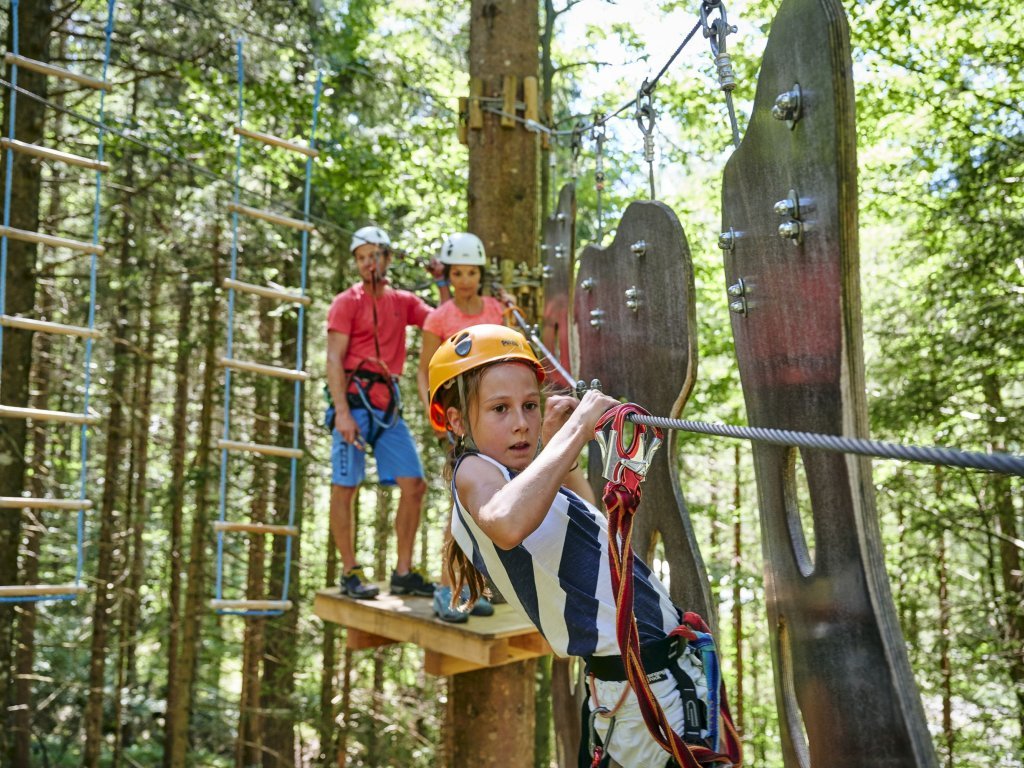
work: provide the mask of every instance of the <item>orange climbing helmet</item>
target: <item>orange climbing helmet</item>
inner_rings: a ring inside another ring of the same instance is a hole
[[[439,401],[440,392],[449,387],[463,374],[486,365],[501,362],[521,361],[532,366],[539,382],[545,379],[544,370],[526,339],[517,331],[504,326],[491,324],[478,324],[457,332],[442,343],[430,360],[429,371],[430,420],[433,427],[439,430],[446,430],[446,416],[444,408]]]

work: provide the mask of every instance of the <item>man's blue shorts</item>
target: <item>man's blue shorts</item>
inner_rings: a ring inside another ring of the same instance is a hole
[[[361,434],[373,450],[380,482],[387,485],[394,485],[397,478],[424,478],[424,473],[412,435],[403,419],[398,418],[394,426],[386,429],[371,423],[370,412],[364,408],[351,409],[351,414],[358,426]],[[361,483],[365,475],[366,451],[344,441],[337,429],[332,429],[332,484],[346,487],[355,487]],[[377,422],[388,423],[383,411],[373,409]]]

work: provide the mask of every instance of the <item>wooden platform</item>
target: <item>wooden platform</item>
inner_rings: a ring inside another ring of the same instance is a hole
[[[496,605],[494,615],[489,617],[470,617],[467,622],[460,624],[445,623],[433,615],[431,598],[392,595],[385,591],[388,584],[379,584],[381,593],[375,600],[357,600],[341,595],[337,588],[318,591],[314,604],[314,613],[324,620],[346,627],[348,647],[354,650],[383,646],[399,642],[409,642],[426,649],[424,668],[428,673],[438,675],[453,675],[489,667],[494,667],[550,654],[550,646],[536,629],[506,604]]]

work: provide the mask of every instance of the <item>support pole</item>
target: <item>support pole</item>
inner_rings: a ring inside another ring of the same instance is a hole
[[[538,138],[516,121],[514,128],[502,127],[499,115],[485,109],[482,128],[468,130],[469,167],[468,229],[482,239],[492,265],[506,261],[535,267],[538,260],[539,200]],[[448,704],[449,765],[507,766],[511,755],[517,765],[534,765],[536,660],[531,660],[452,676],[450,680]],[[486,98],[502,97],[503,84],[514,78],[517,83],[539,74],[538,0],[473,0],[471,6],[470,41],[470,82],[480,84],[480,95]]]

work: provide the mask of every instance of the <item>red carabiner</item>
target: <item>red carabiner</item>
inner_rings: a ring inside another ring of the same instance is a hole
[[[632,437],[628,445],[624,444],[627,417],[633,414],[650,416],[649,412],[634,403],[626,403],[612,408],[603,415],[595,427],[595,436],[601,448],[603,457],[603,477],[610,481],[624,485],[634,494],[646,476],[655,453],[663,440],[663,433],[659,428],[635,423]]]

